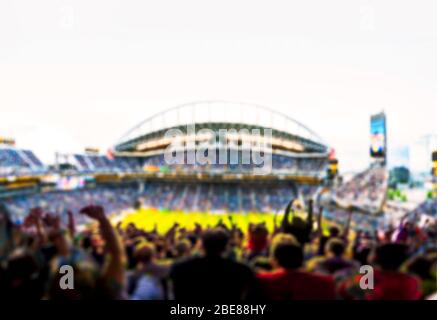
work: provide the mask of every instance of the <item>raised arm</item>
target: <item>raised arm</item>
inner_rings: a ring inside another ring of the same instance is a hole
[[[48,236],[43,223],[43,216],[44,212],[41,208],[37,207],[38,208],[32,208],[30,211],[28,216],[25,221],[25,226],[28,227],[34,226],[36,231],[36,235],[38,240],[38,245],[42,245],[48,241]]]
[[[288,204],[285,210],[285,213],[282,221],[281,226],[282,231],[285,231],[289,225],[289,219],[292,205],[294,201],[294,199],[292,199]]]
[[[319,208],[319,211],[317,219],[317,230],[316,232],[319,237],[323,235],[322,223],[323,217],[324,208],[321,205]]]
[[[349,234],[350,230],[351,224],[353,213],[353,209],[349,209],[348,212],[348,217],[345,228],[344,227],[343,237],[344,239],[348,239]]]
[[[279,233],[280,233],[281,229],[277,222],[278,218],[278,212],[276,212],[274,216],[273,225],[274,227],[272,236],[274,236]]]
[[[232,215],[230,214],[228,214],[228,220],[232,231],[236,230],[237,228],[237,226],[234,220]]]
[[[68,229],[72,238],[74,238],[74,237],[76,233],[76,224],[75,219],[73,213],[69,210],[68,212],[67,210],[68,220]]]
[[[313,227],[313,218],[314,212],[313,214],[314,207],[313,209],[314,204],[312,199],[311,198],[308,202],[308,210],[307,223],[310,231],[312,231]]]
[[[103,275],[106,280],[111,281],[116,281],[119,285],[123,285],[125,280],[124,269],[124,252],[121,243],[118,238],[114,229],[111,224],[109,220],[106,216],[104,210],[101,206],[90,206],[83,208],[80,212],[86,215],[95,220],[99,223],[100,231],[101,235],[105,242],[107,251],[111,255]]]

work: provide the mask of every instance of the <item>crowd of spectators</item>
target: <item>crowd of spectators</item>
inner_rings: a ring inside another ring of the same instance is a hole
[[[437,218],[437,200],[435,197],[431,199],[428,199],[419,205],[414,211],[415,213],[424,214],[433,217]]]
[[[145,187],[144,195],[153,195],[150,197],[144,197],[144,204],[149,207],[159,208],[173,210],[224,212],[276,212],[282,209],[287,203],[289,198],[294,195],[294,191],[289,185],[285,184],[236,183],[232,184],[210,183],[178,183],[174,184],[164,183],[148,183]]]
[[[73,190],[29,194],[5,198],[5,203],[14,215],[16,221],[22,221],[32,207],[48,208],[52,211],[59,213],[64,213],[69,209],[77,211],[84,204],[100,204],[109,212],[118,212],[130,208],[135,201],[140,199],[144,207],[168,210],[195,212],[237,212],[272,213],[281,211],[291,197],[296,197],[296,192],[289,184],[245,183],[180,183],[158,182],[147,182],[141,187],[129,185],[118,185],[109,187],[85,188]],[[316,190],[313,188],[303,187],[307,198]]]
[[[3,301],[10,299],[52,299],[56,300],[97,299],[162,300],[221,302],[226,301],[305,300],[412,300],[425,299],[436,292],[437,250],[437,226],[433,223],[420,228],[411,221],[403,221],[396,229],[362,232],[352,235],[349,222],[342,226],[331,225],[328,232],[323,232],[320,207],[314,214],[311,200],[307,206],[308,210],[306,219],[295,216],[291,200],[281,221],[277,222],[274,229],[269,231],[263,223],[250,225],[248,230],[241,230],[233,221],[231,215],[228,222],[222,221],[212,228],[198,225],[189,230],[176,224],[163,235],[156,230],[142,230],[132,224],[112,226],[103,208],[95,205],[87,205],[79,210],[69,210],[65,224],[58,216],[40,208],[31,209],[22,225],[16,225],[9,218],[9,210],[4,206],[0,207],[1,244],[0,249],[0,294]],[[60,286],[59,268],[64,265],[73,266],[75,289],[63,290]],[[363,276],[359,268],[364,265],[373,268],[372,284],[363,287]],[[95,222],[82,231],[77,231],[77,220],[82,215]]]
[[[137,173],[152,170],[152,171],[188,173],[198,172],[219,173],[251,173],[255,170],[264,168],[267,166],[278,173],[299,174],[316,174],[321,172],[326,166],[326,160],[322,158],[295,158],[278,154],[271,155],[271,162],[267,160],[267,154],[255,161],[251,156],[247,159],[240,153],[233,156],[229,155],[225,164],[219,164],[220,157],[217,151],[215,163],[207,164],[201,163],[197,161],[193,164],[187,160],[187,154],[184,154],[184,159],[182,163],[173,163],[166,161],[163,154],[146,157],[109,157],[104,155],[90,154],[74,154],[69,164],[77,171],[83,173],[111,173],[118,172]],[[33,174],[47,171],[44,165],[38,157],[30,150],[22,150],[9,147],[7,148],[0,148],[0,175],[6,176],[11,175]]]
[[[355,176],[350,180],[335,188],[335,200],[340,204],[345,207],[351,206],[372,212],[377,212],[382,206],[386,198],[386,194],[388,179],[388,174],[386,170],[383,166],[375,165]]]
[[[139,194],[137,189],[129,187],[102,187],[100,188],[80,189],[67,191],[63,191],[40,193],[35,193],[28,195],[17,196],[3,199],[3,203],[9,210],[12,220],[17,223],[21,224],[25,219],[31,209],[37,207],[50,211],[57,214],[65,221],[67,212],[70,210],[77,212],[86,204],[88,205],[97,204],[103,206],[107,212],[113,213],[118,212],[132,208],[133,205]],[[83,223],[84,216],[78,216],[79,223]]]
[[[215,157],[213,163],[201,163],[197,160],[193,165],[189,160],[189,156],[185,153],[181,163],[178,162],[182,159],[175,158],[174,163],[167,161],[162,154],[149,157],[145,159],[143,164],[145,167],[149,166],[162,168],[164,167],[171,171],[188,172],[196,171],[205,172],[252,172],[253,170],[262,168],[266,165],[271,166],[271,169],[278,172],[283,172],[296,174],[303,173],[312,174],[320,172],[326,167],[326,160],[322,158],[298,158],[277,154],[264,154],[263,158],[257,159],[250,155],[243,156],[241,152],[232,157],[229,153],[225,164],[220,164],[220,156],[218,152]]]

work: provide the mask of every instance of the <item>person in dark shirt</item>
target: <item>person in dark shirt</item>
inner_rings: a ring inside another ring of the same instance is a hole
[[[335,273],[339,271],[344,271],[350,269],[358,269],[359,266],[357,262],[346,258],[344,256],[346,250],[346,246],[343,240],[338,238],[330,239],[326,245],[326,249],[325,258],[320,261],[315,267],[315,271],[320,273],[333,275]]]
[[[313,202],[311,199],[308,203],[308,215],[305,221],[302,217],[294,216],[293,205],[298,201],[296,199],[292,199],[289,203],[286,209],[281,225],[281,231],[284,233],[293,235],[302,246],[310,241],[310,236],[313,229]],[[290,215],[293,215],[293,216],[290,222]]]
[[[328,236],[322,235],[319,238],[319,242],[318,255],[324,255],[325,251],[326,244],[327,244],[329,240],[335,238],[339,238],[340,236],[340,230],[339,228],[335,226],[331,226],[329,229],[329,234]]]
[[[207,302],[230,301],[240,301],[248,299],[255,283],[255,276],[249,267],[245,265],[224,257],[228,245],[229,237],[225,230],[217,228],[205,232],[202,237],[202,244],[204,252],[204,256],[196,257],[175,264],[170,273],[170,277],[173,286],[174,298],[178,301],[198,301]]]

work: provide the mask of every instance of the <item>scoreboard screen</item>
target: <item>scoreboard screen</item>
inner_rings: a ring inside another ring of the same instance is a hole
[[[370,150],[370,154],[372,158],[386,158],[386,143],[387,139],[386,124],[386,119],[385,114],[382,113],[371,117],[371,135]]]
[[[66,191],[69,190],[74,190],[83,188],[86,184],[85,178],[83,177],[61,177],[57,182],[57,189]]]

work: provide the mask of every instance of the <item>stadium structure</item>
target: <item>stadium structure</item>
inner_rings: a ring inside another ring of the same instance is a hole
[[[141,157],[145,172],[154,173],[159,172],[164,174],[159,177],[177,173],[178,178],[200,173],[210,177],[229,178],[235,175],[251,176],[254,172],[255,167],[269,166],[265,173],[275,178],[280,177],[286,178],[319,180],[321,172],[325,167],[329,149],[318,135],[297,121],[280,113],[262,106],[221,102],[199,102],[175,107],[146,119],[130,130],[122,137],[114,149],[115,155],[119,157]],[[183,152],[182,162],[169,163],[165,158],[165,153],[170,151],[175,152]],[[196,159],[190,163],[189,153],[196,156],[200,153],[205,154],[206,163],[201,163]],[[255,163],[253,154],[259,151],[263,153],[262,158],[268,160]],[[267,130],[271,130],[271,138],[267,137]]]
[[[112,210],[120,210],[135,204],[159,209],[204,212],[281,212],[292,197],[312,195],[325,178],[329,157],[329,147],[315,132],[290,117],[266,107],[250,104],[212,101],[181,105],[157,114],[141,122],[126,133],[111,149],[107,155],[100,155],[97,150],[87,149],[85,154],[57,154],[55,167],[40,166],[36,172],[20,161],[2,159],[10,157],[0,149],[1,167],[6,165],[8,172],[0,181],[2,198],[20,213],[35,205],[59,204],[57,210],[62,211],[78,202],[76,198],[86,193],[87,201],[102,201]],[[200,154],[203,162],[196,157],[194,162],[190,162],[190,154]],[[182,156],[175,162],[167,161],[176,153]],[[18,152],[18,157],[24,159],[24,152]],[[39,165],[41,161],[37,160],[29,160]]]

